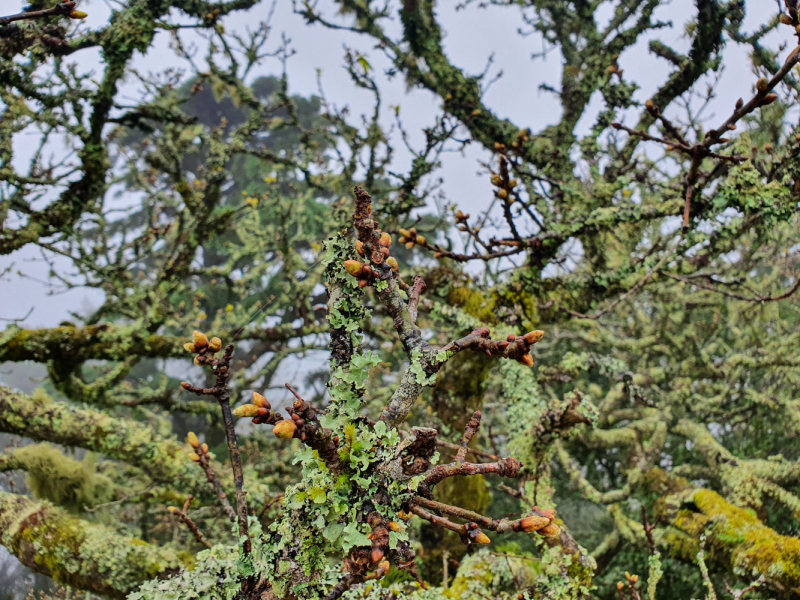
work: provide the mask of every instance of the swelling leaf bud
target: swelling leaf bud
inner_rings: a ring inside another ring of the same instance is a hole
[[[416,244],[423,245],[427,244],[426,243],[426,239],[424,236],[418,235],[417,235],[415,239]]]
[[[205,454],[207,454],[209,450],[208,444],[204,443],[201,446],[202,452]]]
[[[184,349],[192,353],[196,353],[197,349],[193,343],[189,342],[188,342],[183,345]]]
[[[384,574],[388,573],[390,569],[390,562],[387,560],[380,562],[379,567],[381,569],[384,571]]]
[[[253,392],[253,404],[258,407],[262,407],[268,409],[272,408],[267,399],[262,395],[257,392]]]
[[[524,339],[529,344],[534,344],[541,340],[544,335],[544,331],[540,330],[535,330],[525,334]]]
[[[82,19],[87,18],[88,14],[82,11],[77,10],[73,10],[70,14],[70,18],[75,19]]]
[[[779,19],[782,24],[789,25],[791,26],[794,25],[792,18],[788,15],[784,13],[781,13]]]
[[[542,529],[550,524],[550,519],[534,515],[524,518],[520,523],[522,531],[527,533],[531,533]]]
[[[363,269],[363,265],[359,261],[351,260],[347,260],[344,264],[345,269],[351,276],[356,277],[362,274]]]
[[[557,537],[560,533],[560,529],[555,523],[551,523],[538,531],[538,532],[545,537],[552,538]]]
[[[250,418],[258,416],[259,407],[255,405],[250,404],[246,404],[235,408],[232,412],[232,414],[237,417],[243,418]]]
[[[485,534],[485,533],[481,532],[474,538],[475,543],[482,544],[489,544],[491,541],[489,537]]]
[[[180,511],[177,507],[171,506],[169,506],[168,509],[169,512],[174,515],[175,514],[179,513]]]
[[[294,421],[290,420],[283,420],[278,422],[273,429],[273,434],[280,439],[291,439],[297,431],[297,426]]]
[[[195,433],[190,431],[187,436],[187,441],[191,447],[196,448],[200,447],[200,443]]]
[[[213,337],[209,342],[208,350],[213,353],[219,352],[222,348],[222,344],[221,339],[217,337]]]
[[[355,245],[356,250],[359,255],[359,256],[364,257],[364,244],[360,240],[356,240]]]
[[[373,548],[370,555],[371,561],[373,563],[379,563],[383,560],[384,556],[384,551],[379,548]]]
[[[491,177],[491,182],[494,186],[499,187],[502,185],[502,179],[499,175],[493,174]]]
[[[766,95],[762,103],[762,106],[765,106],[771,104],[777,100],[778,97],[775,93],[771,93]]]
[[[395,532],[399,532],[403,530],[403,526],[399,523],[397,522],[392,521],[388,522],[388,527],[391,531]]]
[[[203,333],[199,331],[195,330],[193,333],[193,343],[197,350],[201,350],[207,347],[209,343],[207,336]]]
[[[507,190],[503,189],[499,189],[497,192],[497,195],[499,198],[504,200],[508,198],[508,194]]]
[[[405,229],[401,228],[399,230],[400,235],[406,238],[411,238],[412,236],[411,232]]]
[[[380,245],[387,248],[391,246],[392,242],[392,238],[391,237],[388,233],[384,232],[382,232],[380,237],[379,242]]]
[[[193,452],[187,454],[192,461],[196,462],[198,462],[201,460],[200,459],[199,455]]]
[[[762,77],[757,80],[756,87],[759,92],[763,92],[767,90],[768,84],[768,80],[764,77]]]
[[[392,256],[388,257],[386,261],[387,265],[389,265],[392,270],[397,271],[399,270],[399,265],[396,259]]]
[[[533,356],[529,354],[525,354],[517,361],[524,365],[529,367],[533,367],[534,363]]]

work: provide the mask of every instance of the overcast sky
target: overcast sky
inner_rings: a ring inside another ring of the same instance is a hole
[[[543,50],[540,36],[519,36],[520,14],[516,8],[479,8],[475,5],[461,11],[455,10],[456,2],[438,2],[438,16],[446,32],[445,47],[452,61],[469,73],[482,72],[490,56],[494,55],[494,73],[501,69],[505,75],[491,87],[484,100],[496,113],[536,132],[559,119],[558,101],[550,94],[538,90],[541,83],[557,84],[561,65],[560,55],[553,53],[544,58],[531,59],[532,54]],[[356,88],[343,68],[344,45],[368,55],[381,86],[385,109],[385,125],[392,125],[394,118],[390,105],[399,105],[404,125],[411,134],[412,143],[421,143],[421,128],[431,123],[441,102],[429,92],[418,90],[407,91],[402,76],[390,81],[383,74],[389,64],[370,39],[316,25],[308,26],[293,12],[290,0],[279,0],[272,21],[272,44],[276,44],[283,33],[289,38],[295,54],[288,62],[290,92],[305,95],[317,93],[317,69],[322,71],[322,83],[327,99],[338,107],[348,105],[354,115],[371,111],[373,99],[368,92]],[[15,319],[33,312],[19,324],[27,327],[52,326],[69,318],[69,311],[85,312],[87,307],[99,305],[103,297],[98,291],[80,288],[56,295],[47,295],[48,266],[40,259],[39,250],[29,246],[9,256],[0,257],[0,272],[13,266],[12,270],[0,279],[0,319]],[[626,80],[637,82],[642,87],[636,98],[643,102],[665,79],[670,71],[668,63],[648,53],[647,44],[654,36],[682,51],[689,46],[683,34],[685,24],[695,13],[691,0],[675,0],[656,11],[656,19],[674,22],[674,27],[649,33],[619,59]],[[448,200],[474,212],[486,206],[492,194],[487,176],[479,174],[478,160],[488,156],[478,148],[471,146],[463,156],[457,153],[445,154],[441,173]],[[734,99],[750,93],[754,81],[745,49],[731,45],[725,51],[725,67],[714,108],[718,118],[729,112]],[[161,32],[149,54],[135,58],[135,67],[144,72],[182,65],[170,52],[167,35]],[[773,0],[748,0],[745,29],[751,30],[775,15],[779,7]],[[261,4],[247,14],[239,14],[226,22],[227,27],[241,30],[265,18],[269,4]],[[79,3],[89,15],[88,26],[106,19],[110,11],[104,2],[92,0]],[[579,125],[580,132],[588,130],[602,105],[596,97]],[[408,165],[409,157],[400,143],[396,143],[396,171]],[[257,74],[277,74],[282,69],[276,59],[264,62]],[[33,142],[22,139],[16,147],[21,160]],[[85,69],[99,58],[90,52],[80,60]],[[4,10],[12,13],[23,1],[4,2]],[[125,91],[130,96],[136,96],[136,85],[130,82]],[[598,11],[597,21],[604,22],[611,11]],[[328,7],[327,12],[335,16],[335,9]]]

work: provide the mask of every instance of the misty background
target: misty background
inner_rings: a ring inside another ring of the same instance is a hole
[[[269,48],[277,48],[285,35],[292,53],[285,63],[290,94],[308,96],[324,92],[325,101],[339,108],[347,106],[353,116],[372,113],[374,95],[355,86],[343,66],[346,49],[367,56],[380,89],[383,105],[383,124],[388,132],[395,123],[395,105],[412,146],[423,146],[423,128],[431,125],[440,108],[440,100],[428,91],[407,88],[402,76],[391,79],[384,75],[391,65],[371,40],[345,31],[333,31],[318,25],[308,26],[293,10],[292,0],[264,1],[249,11],[236,13],[224,21],[226,29],[243,31],[266,19],[273,8]],[[518,127],[529,127],[535,134],[560,118],[558,98],[539,88],[543,83],[558,87],[562,59],[557,51],[535,58],[531,56],[545,50],[540,34],[527,34],[518,7],[480,7],[475,3],[459,11],[458,2],[442,0],[436,5],[440,23],[446,34],[444,45],[451,61],[471,75],[488,70],[487,81],[502,73],[485,94],[484,101],[499,117],[511,119]],[[79,317],[103,303],[101,291],[79,286],[67,289],[50,276],[51,268],[69,273],[69,260],[43,255],[41,249],[31,245],[0,259],[0,332],[12,323],[24,328],[53,327],[64,321],[79,322]],[[684,30],[696,11],[691,0],[672,0],[657,9],[653,19],[671,22],[671,27],[650,31],[618,59],[626,80],[640,84],[636,99],[642,104],[669,75],[672,65],[648,52],[648,42],[655,37],[681,52],[690,46]],[[491,183],[478,162],[489,159],[489,154],[473,144],[462,151],[442,154],[442,168],[433,176],[442,179],[443,200],[475,215],[487,207],[492,197]],[[704,113],[713,123],[726,117],[738,97],[751,94],[755,82],[746,48],[729,42],[723,52],[723,67],[715,84],[716,96]],[[46,590],[52,585],[49,579],[30,572],[0,547],[0,600],[24,598],[31,589]],[[170,48],[169,34],[160,31],[149,53],[135,57],[133,67],[144,73],[188,67]],[[40,385],[46,374],[43,364],[7,363],[0,367],[0,383],[28,393]],[[776,16],[781,6],[773,0],[747,0],[743,31],[752,31]],[[107,21],[113,5],[99,0],[79,0],[79,8],[90,14],[82,26],[91,28]],[[390,138],[395,150],[391,171],[408,169],[411,157],[395,127]],[[603,105],[598,91],[578,126],[577,134],[588,132]],[[249,75],[251,80],[267,75],[281,75],[284,67],[278,59],[267,59]],[[38,140],[33,132],[15,146],[15,161],[26,162]],[[89,49],[80,53],[80,70],[91,72],[101,69],[99,53]],[[17,0],[2,2],[2,15],[17,13],[25,3]],[[136,82],[128,81],[122,96],[134,99],[141,93]],[[605,5],[595,15],[600,25],[612,16],[613,6]],[[777,47],[786,36],[779,30],[766,39],[769,47]],[[194,36],[196,55],[202,61],[205,40]],[[336,21],[336,8],[331,1],[320,8]],[[640,109],[633,109],[622,121],[632,126]],[[285,368],[301,370],[309,366],[298,360]],[[702,79],[695,88],[703,93],[711,81]],[[390,34],[399,34],[397,11]],[[24,479],[17,474],[12,485],[24,486]],[[2,435],[0,441],[4,447],[12,438]],[[679,109],[674,105],[667,110],[667,116]],[[10,482],[4,478],[1,485],[8,487]],[[793,49],[789,45],[781,57]]]

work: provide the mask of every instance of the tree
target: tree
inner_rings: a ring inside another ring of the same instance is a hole
[[[686,56],[656,40],[649,49],[675,68],[649,100],[619,67],[623,53],[668,24],[655,20],[656,0],[614,3],[607,25],[594,16],[601,3],[543,1],[493,4],[522,11],[522,21],[562,55],[561,121],[537,130],[499,118],[484,99],[485,76],[468,76],[444,50],[442,27],[429,0],[384,6],[340,0],[332,17],[309,2],[295,8],[310,24],[373,39],[409,85],[440,97],[441,108],[405,173],[395,172],[390,134],[382,128],[381,82],[365,56],[347,50],[345,64],[354,84],[374,94],[375,112],[355,126],[346,110],[288,94],[288,77],[255,79],[254,67],[266,57],[287,58],[288,46],[267,49],[269,25],[243,36],[225,31],[224,18],[255,3],[159,3],[131,0],[96,32],[68,27],[75,5],[43,5],[0,22],[3,178],[1,250],[6,254],[31,243],[71,264],[71,275],[54,262],[53,279],[102,289],[106,302],[78,324],[34,331],[10,326],[0,336],[0,360],[47,363],[49,390],[29,396],[0,387],[0,430],[44,445],[9,449],[0,459],[4,471],[25,470],[33,497],[4,491],[0,508],[1,541],[26,565],[74,588],[122,598],[183,598],[189,590],[203,598],[525,598],[638,597],[683,598],[713,591],[792,598],[800,587],[797,406],[799,134],[791,123],[799,52],[768,49],[765,36],[800,26],[794,2],[752,35],[743,30],[745,4],[697,0]],[[430,209],[441,152],[468,144],[483,147],[493,194],[480,216]],[[697,93],[722,66],[722,51],[732,43],[750,48],[755,75],[723,119],[700,118],[715,92]],[[191,73],[145,78],[129,68],[132,55],[151,46],[156,29],[168,30]],[[285,382],[291,405],[281,414],[275,377],[282,362],[296,357],[318,367],[307,381]],[[70,58],[98,46],[106,62],[98,84],[69,63]],[[40,132],[40,147],[24,173],[13,161],[16,139],[31,129]],[[577,125],[598,93],[604,104],[589,135],[577,136]],[[202,68],[188,49],[187,30],[206,36],[209,52]],[[144,95],[132,108],[117,90],[124,77],[136,76]],[[55,139],[68,139],[75,156],[46,158]],[[66,448],[81,448],[104,458],[75,460]],[[234,417],[252,419],[252,427],[235,426]],[[191,352],[197,369],[181,366]],[[397,12],[401,30],[387,22]]]

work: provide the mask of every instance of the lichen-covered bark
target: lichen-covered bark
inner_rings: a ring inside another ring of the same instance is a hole
[[[102,412],[76,408],[62,402],[55,402],[42,393],[32,397],[0,386],[0,431],[22,435],[31,439],[87,449],[125,462],[140,469],[155,481],[177,486],[188,485],[190,489],[198,489],[201,480],[199,471],[187,457],[185,449],[175,440],[162,438],[147,426],[128,419],[119,419]]]
[[[800,541],[797,537],[780,535],[765,525],[752,513],[746,509],[734,506],[714,491],[703,489],[693,489],[667,498],[663,502],[659,514],[670,526],[659,535],[659,540],[673,555],[690,562],[695,561],[700,548],[699,541],[701,536],[705,535],[707,559],[716,566],[732,573],[746,573],[749,578],[756,579],[762,575],[773,589],[790,594],[795,593],[800,586]]]
[[[50,576],[58,583],[116,598],[123,598],[145,581],[172,574],[191,563],[192,555],[172,548],[154,546],[134,537],[123,534],[108,527],[78,519],[46,502],[33,500],[16,494],[0,492],[0,542],[25,565],[37,572]]]

